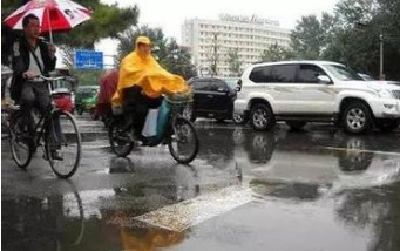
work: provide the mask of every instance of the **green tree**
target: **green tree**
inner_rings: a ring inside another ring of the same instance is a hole
[[[354,69],[359,72],[363,72],[378,76],[379,72],[379,38],[387,18],[382,16],[379,4],[376,0],[345,0],[338,3],[335,10],[336,23],[333,31],[331,43],[327,47],[323,54],[324,59],[341,62]],[[361,26],[357,25],[360,23],[364,24]]]
[[[187,80],[197,75],[196,69],[191,63],[191,56],[187,47],[179,47],[175,39],[171,39],[168,43],[168,46],[167,46],[169,54],[167,58],[167,62],[165,62],[165,66],[168,71],[174,74],[183,76],[185,80]]]
[[[303,16],[292,33],[291,35],[292,47],[295,53],[299,58],[304,59],[318,59],[320,56],[321,49],[323,45],[322,39],[323,35],[323,31],[322,31],[320,23],[316,15],[311,15],[307,16]]]
[[[264,50],[261,56],[263,62],[272,62],[284,60],[289,60],[294,59],[294,55],[291,50],[285,48],[278,45],[279,44],[275,44],[273,45],[272,45],[267,49]]]
[[[303,16],[292,33],[291,38],[293,52],[297,58],[307,60],[314,60],[322,58],[322,52],[326,49],[327,45],[332,39],[331,35],[335,21],[335,17],[327,13],[323,13],[320,21],[316,15]]]
[[[231,49],[228,54],[228,59],[230,75],[231,74],[235,76],[238,76],[240,73],[240,67],[242,63],[239,59],[238,51],[237,47],[236,49]]]

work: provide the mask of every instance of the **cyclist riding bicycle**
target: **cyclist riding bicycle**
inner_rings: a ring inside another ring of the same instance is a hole
[[[189,87],[181,76],[171,74],[160,66],[151,54],[151,43],[148,37],[144,36],[139,36],[136,41],[134,52],[130,53],[122,60],[116,92],[112,99],[112,103],[113,107],[122,107],[125,114],[134,113],[134,125],[135,137],[140,141],[151,146],[155,144],[155,135],[143,135],[142,131],[147,117],[153,116],[157,116],[157,112],[153,112],[161,105],[164,94],[181,93],[185,93],[189,91]],[[147,120],[156,123],[157,118]]]
[[[40,19],[32,13],[24,17],[22,23],[24,34],[20,39],[14,42],[13,55],[13,81],[11,91],[12,98],[15,102],[20,104],[28,134],[27,143],[34,148],[35,123],[32,112],[34,106],[38,109],[43,117],[51,106],[50,99],[50,95],[47,84],[44,80],[39,77],[39,76],[48,74],[55,69],[56,62],[55,51],[55,45],[46,43],[39,38],[40,30]],[[53,136],[55,142],[59,139],[61,134],[60,127],[60,121],[56,119],[53,123],[56,135],[50,132]],[[58,148],[55,143],[52,151],[53,159],[61,159],[56,149]]]

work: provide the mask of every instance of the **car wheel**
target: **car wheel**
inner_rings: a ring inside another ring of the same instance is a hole
[[[259,103],[252,106],[251,111],[251,118],[250,120],[252,128],[257,131],[271,130],[275,125],[275,118],[272,111],[270,107],[265,104],[261,104]]]
[[[368,133],[371,130],[373,123],[372,115],[368,107],[362,102],[357,101],[349,104],[346,108],[343,114],[342,120],[344,124],[344,129],[346,133],[355,135]]]
[[[244,115],[237,114],[233,114],[233,122],[237,124],[244,124],[245,122],[245,120]]]
[[[304,128],[306,124],[306,122],[298,121],[287,121],[286,123],[290,128],[290,129],[294,131],[298,131]]]
[[[378,120],[376,124],[376,126],[380,131],[385,132],[390,132],[398,128],[399,128],[400,124],[400,120],[396,120],[395,119],[391,120]]]

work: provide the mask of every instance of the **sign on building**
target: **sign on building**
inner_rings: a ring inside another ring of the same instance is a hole
[[[103,53],[101,52],[97,52],[93,50],[81,49],[76,49],[75,51],[74,60],[75,64],[75,68],[80,69],[103,69],[104,64],[103,63]]]
[[[226,21],[240,22],[247,23],[253,23],[261,25],[266,25],[279,26],[279,22],[277,21],[261,18],[254,14],[255,15],[250,16],[236,15],[224,14],[220,14],[219,16],[221,20]]]

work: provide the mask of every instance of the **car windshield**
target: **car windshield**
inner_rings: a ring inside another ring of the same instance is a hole
[[[341,65],[326,65],[325,67],[328,72],[341,81],[364,81],[357,73],[352,70]]]

